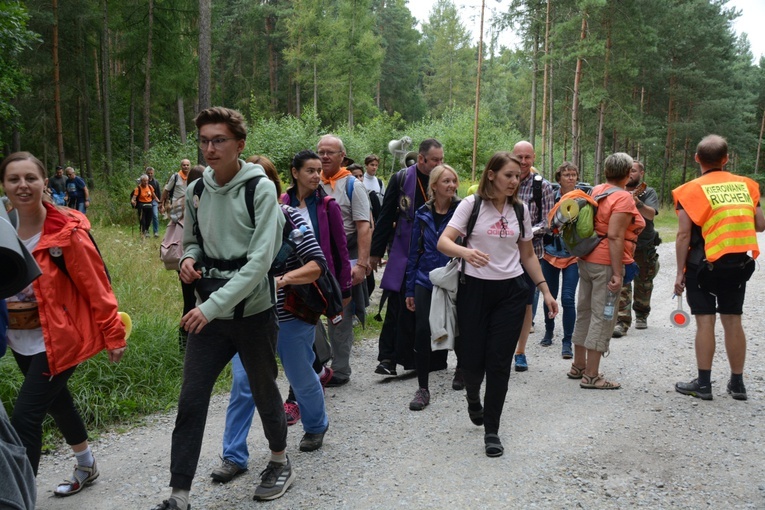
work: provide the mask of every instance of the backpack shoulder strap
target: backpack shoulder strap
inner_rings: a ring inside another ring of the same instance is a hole
[[[197,180],[195,185],[193,189],[193,195],[197,199],[192,201],[192,206],[198,210],[198,206],[201,196],[204,191],[204,183],[202,178]],[[193,224],[192,231],[196,238],[199,246],[204,254],[204,250],[203,239],[198,224],[198,220],[195,214],[195,219]]]
[[[462,246],[467,246],[467,241],[475,226],[482,202],[482,198],[476,193],[474,195],[475,201],[469,217],[466,229],[466,234],[463,238],[462,242]],[[463,258],[461,262],[460,279],[460,283],[464,284],[465,280],[464,276],[465,272],[465,261]]]
[[[609,195],[619,191],[625,191],[620,188],[614,186],[610,188],[601,193],[596,196],[592,197],[598,202]]]
[[[56,265],[67,277],[71,278],[66,265],[63,254],[55,258],[52,255],[51,259]],[[110,283],[112,282],[110,274],[99,248],[91,232],[87,231],[88,235],[98,254],[102,261],[107,278]]]
[[[255,224],[254,205],[254,198],[255,192],[258,182],[263,176],[256,176],[248,180],[245,185],[245,201],[248,213],[250,217],[252,223]]]
[[[533,199],[536,205],[537,213],[537,218],[535,223],[539,223],[542,219],[542,188],[543,180],[540,174],[536,174],[531,178],[533,179],[532,183]],[[537,177],[540,177],[538,180]]]
[[[523,204],[519,202],[514,202],[513,205],[515,212],[519,225],[519,231],[520,233],[519,240],[525,236],[525,231],[524,220],[525,215],[524,211]]]
[[[354,182],[356,178],[351,176],[351,178],[347,178],[346,183],[346,193],[348,197],[352,207],[353,194],[354,188]]]

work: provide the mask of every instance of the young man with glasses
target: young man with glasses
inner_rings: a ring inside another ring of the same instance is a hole
[[[245,163],[239,157],[245,146],[246,126],[240,113],[226,108],[214,107],[200,112],[195,121],[199,134],[199,145],[209,166],[203,172],[204,191],[197,196],[193,187],[187,188],[185,217],[189,227],[184,229],[184,253],[180,264],[182,282],[197,282],[197,306],[181,318],[181,325],[189,332],[184,363],[184,373],[171,449],[171,496],[153,510],[189,509],[189,493],[199,458],[211,393],[217,377],[237,352],[246,371],[269,446],[272,454],[254,494],[254,500],[271,500],[282,496],[294,479],[294,472],[286,453],[287,424],[281,397],[276,382],[278,371],[275,359],[278,325],[273,305],[275,301],[274,282],[268,273],[272,262],[281,246],[284,217],[279,207],[274,184],[269,180],[261,166]],[[253,198],[254,224],[250,223],[250,215],[245,201],[247,184],[251,179],[258,179]]]

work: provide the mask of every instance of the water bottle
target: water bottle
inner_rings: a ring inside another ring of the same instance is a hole
[[[616,301],[619,293],[613,292],[609,290],[607,292],[607,298],[604,309],[604,317],[607,321],[613,319],[614,315]]]
[[[282,245],[277,255],[272,264],[271,269],[272,274],[278,274],[284,272],[286,269],[286,262],[289,257],[295,250],[296,246],[303,241],[307,227],[303,225],[290,231],[287,239],[283,239]]]

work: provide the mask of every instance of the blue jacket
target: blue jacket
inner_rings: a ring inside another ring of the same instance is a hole
[[[445,229],[458,205],[459,199],[455,198],[437,231],[432,210],[433,205],[430,201],[419,208],[416,212],[412,228],[410,247],[406,271],[406,297],[414,297],[415,283],[430,290],[433,286],[429,277],[430,271],[446,265],[450,258],[438,251],[437,246],[438,239]]]

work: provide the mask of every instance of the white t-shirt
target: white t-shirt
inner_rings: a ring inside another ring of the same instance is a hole
[[[335,199],[341,210],[347,241],[350,258],[357,258],[357,232],[356,221],[370,221],[370,208],[368,194],[361,181],[350,175],[348,176],[335,181],[335,186],[333,190],[329,183],[322,183],[324,190],[327,194]],[[348,179],[352,180],[353,184],[352,205],[348,195]]]
[[[45,351],[44,337],[41,328],[18,330],[7,329],[8,346],[15,352],[25,356],[31,356]],[[19,301],[28,302],[37,302],[32,286],[31,284],[19,293],[6,299],[9,302]],[[29,239],[22,241],[30,254],[38,244],[41,237],[41,232]]]
[[[481,205],[476,223],[467,243],[467,247],[489,254],[489,262],[485,267],[477,268],[466,262],[465,267],[465,274],[484,280],[505,280],[522,275],[523,269],[521,265],[520,254],[517,243],[520,233],[519,224],[512,204],[505,203],[502,214],[497,210],[491,202],[484,200]],[[469,218],[475,202],[475,195],[471,195],[461,201],[448,225],[458,231],[461,235],[465,235]],[[532,227],[527,207],[524,203],[524,240],[531,240],[533,236],[531,232]],[[503,217],[505,226],[503,230]]]
[[[369,191],[374,191],[381,195],[384,195],[384,183],[382,186],[380,180],[375,176],[368,175],[365,171],[363,178],[363,184],[365,188]]]

